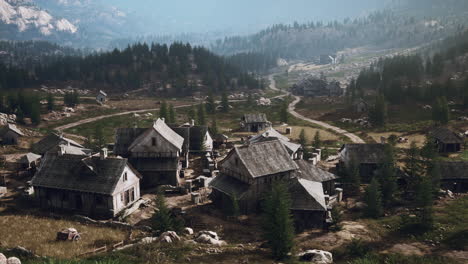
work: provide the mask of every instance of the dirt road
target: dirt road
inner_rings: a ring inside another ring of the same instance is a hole
[[[296,106],[302,99],[298,96],[291,95],[296,99],[288,106],[288,112],[292,115],[297,118],[305,121],[322,127],[333,131],[339,134],[347,137],[354,143],[365,143],[365,141],[358,136],[345,130],[338,127],[333,126],[327,123],[320,121],[311,119],[303,116],[295,111]],[[274,79],[274,73],[268,76],[270,83],[270,89],[277,91],[282,91],[276,87],[276,82]],[[283,92],[284,94],[277,97],[284,97],[292,94],[288,92]]]

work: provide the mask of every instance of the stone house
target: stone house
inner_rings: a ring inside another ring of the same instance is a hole
[[[96,97],[96,101],[101,104],[104,104],[107,100],[107,93],[106,93],[103,91],[101,89]]]
[[[179,186],[180,182],[182,166],[182,160],[188,160],[188,153],[184,151],[184,138],[178,134],[167,125],[163,119],[159,119],[149,128],[121,128],[116,130],[116,139],[114,147],[114,154],[127,158],[132,165],[143,177],[143,186],[147,187],[151,187],[159,185],[168,185]]]
[[[456,193],[464,193],[468,192],[468,162],[464,161],[446,161],[440,162],[441,180],[441,188],[450,190]]]
[[[73,140],[67,138],[60,134],[56,133],[52,133],[47,136],[41,140],[32,145],[32,152],[37,154],[44,155],[48,152],[52,150],[54,150],[54,151],[61,145],[72,147],[80,149],[84,149],[84,147],[80,144]]]
[[[434,139],[436,144],[437,144],[439,153],[449,153],[460,152],[462,149],[462,145],[464,144],[464,140],[461,136],[447,128],[443,127],[439,128],[437,128],[431,131],[429,135]]]
[[[323,192],[322,184],[317,182],[311,183],[309,180],[297,178],[296,174],[299,168],[291,157],[283,144],[278,140],[269,140],[271,141],[259,142],[233,148],[225,159],[219,163],[220,175],[211,181],[210,185],[212,188],[211,198],[216,206],[223,208],[230,205],[234,199],[238,202],[240,209],[243,213],[254,213],[259,211],[261,207],[261,201],[265,193],[270,190],[274,182],[281,181],[288,185],[291,195],[293,203],[291,209],[292,214],[298,217],[297,222],[308,227],[313,226],[321,227],[325,221],[327,209]]]
[[[103,149],[99,155],[95,156],[83,156],[48,152],[45,156],[41,165],[32,180],[32,185],[34,189],[36,201],[41,208],[62,211],[67,211],[77,214],[81,214],[96,218],[110,218],[114,217],[125,208],[132,204],[140,198],[140,174],[128,163],[127,159],[121,158],[113,158],[107,157],[107,150]]]
[[[244,114],[241,119],[241,127],[243,131],[256,133],[271,127],[271,122],[268,121],[267,118],[266,114],[260,113],[256,113],[258,114]]]
[[[365,182],[370,182],[378,168],[383,163],[385,156],[385,144],[345,144],[340,150],[339,154],[339,158],[338,169],[347,170],[354,162],[359,168],[361,179]]]
[[[24,133],[17,127],[13,124],[7,124],[2,130],[1,134],[2,136],[2,144],[5,145],[17,145],[20,137],[24,137]]]
[[[291,142],[289,138],[283,135],[272,127],[270,127],[264,132],[260,134],[254,136],[248,139],[249,142],[252,143],[260,142],[269,140],[276,139],[283,143],[286,148],[292,159],[302,159],[303,154],[302,147],[300,144],[298,144]]]

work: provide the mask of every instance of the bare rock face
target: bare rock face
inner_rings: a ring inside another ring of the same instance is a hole
[[[21,264],[21,263],[20,259],[19,259],[15,257],[10,257],[9,259],[8,257],[7,264]]]
[[[301,253],[297,255],[298,256],[300,261],[308,262],[318,264],[332,264],[333,262],[333,258],[331,253],[326,251],[320,250],[308,250],[306,251]]]
[[[5,255],[1,253],[0,254],[0,264],[7,264],[7,259]]]

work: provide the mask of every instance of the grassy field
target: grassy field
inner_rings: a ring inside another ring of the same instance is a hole
[[[28,215],[0,215],[0,243],[2,247],[10,248],[18,246],[21,246],[33,251],[35,254],[63,259],[66,258],[72,258],[96,248],[106,245],[112,245],[126,239],[126,231],[80,224],[79,223],[65,220],[57,220],[50,218],[44,218]],[[82,240],[78,242],[59,242],[55,240],[57,231],[70,227],[76,228],[82,234]]]

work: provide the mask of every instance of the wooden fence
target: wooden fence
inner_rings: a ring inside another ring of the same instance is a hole
[[[77,256],[80,257],[88,256],[100,253],[105,252],[111,251],[117,248],[121,247],[125,245],[125,241],[121,241],[117,243],[110,246],[106,245],[102,247],[98,248],[96,248],[87,252],[86,252],[79,255]]]

